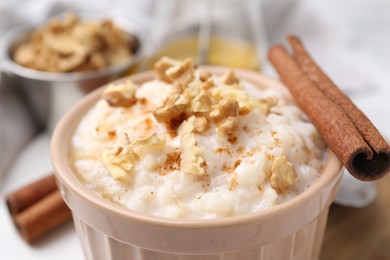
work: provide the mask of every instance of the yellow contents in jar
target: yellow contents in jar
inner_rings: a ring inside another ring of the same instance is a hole
[[[209,48],[205,63],[211,65],[227,66],[246,69],[257,70],[261,70],[261,65],[255,45],[243,41],[239,41],[234,39],[230,39],[218,36],[211,36],[210,41]],[[147,67],[153,68],[153,64],[162,56],[167,56],[176,59],[191,58],[198,61],[199,41],[199,37],[195,36],[191,37],[186,37],[169,43],[162,47],[151,60]]]

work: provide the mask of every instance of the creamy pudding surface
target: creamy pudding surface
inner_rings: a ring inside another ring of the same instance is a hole
[[[156,79],[137,85],[130,81],[111,84],[104,91],[101,98],[82,120],[73,136],[70,156],[75,170],[87,187],[95,191],[103,197],[132,210],[169,218],[194,218],[198,219],[222,217],[260,211],[288,200],[303,192],[319,177],[324,166],[325,145],[314,127],[286,93],[278,88],[257,85],[236,76],[234,72],[228,70],[222,75],[212,75],[203,69],[196,69],[191,60],[178,61],[163,57],[156,65]]]

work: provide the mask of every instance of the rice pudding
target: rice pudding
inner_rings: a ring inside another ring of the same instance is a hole
[[[212,75],[204,70],[196,68],[191,60],[178,61],[163,57],[156,65],[156,79],[137,85],[130,81],[112,84],[106,88],[101,98],[80,123],[72,139],[71,160],[76,171],[87,187],[94,190],[103,197],[130,209],[159,216],[174,218],[214,218],[260,211],[295,197],[309,187],[319,176],[324,166],[325,145],[314,127],[286,93],[275,88],[263,88],[251,82],[241,80],[229,69],[222,75]]]

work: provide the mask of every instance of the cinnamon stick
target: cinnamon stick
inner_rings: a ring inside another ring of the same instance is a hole
[[[63,200],[56,186],[54,175],[49,175],[10,194],[5,198],[13,221],[18,231],[24,240],[29,243],[32,243],[54,228],[71,219],[71,212]]]
[[[369,181],[378,179],[390,172],[390,148],[376,129],[368,119],[334,84],[311,58],[297,37],[290,36],[289,41],[294,50],[294,58],[280,45],[276,45],[271,48],[269,54],[269,58],[282,80],[287,86],[298,104],[305,112],[316,127],[326,143],[340,160],[351,174],[358,179],[365,181]]]
[[[46,196],[57,189],[55,179],[53,173],[24,187],[14,192],[9,194],[6,198],[6,202],[9,212],[13,215],[21,212]]]
[[[49,231],[68,220],[71,218],[71,212],[63,200],[58,190],[56,190],[35,204],[19,214],[15,216],[14,221],[17,228],[24,240],[25,240],[29,243],[33,242]]]
[[[342,108],[366,142],[373,150],[377,154],[389,152],[387,143],[376,128],[363,112],[345,95],[323,71],[315,62],[305,48],[300,40],[296,36],[290,35],[288,38],[290,45],[299,64],[303,70],[309,77],[326,96]],[[368,159],[372,159],[371,155]]]

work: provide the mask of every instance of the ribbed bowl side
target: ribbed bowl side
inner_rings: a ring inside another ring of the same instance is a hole
[[[154,251],[142,248],[116,240],[96,230],[84,222],[74,214],[73,217],[76,230],[81,241],[86,260],[119,260],[123,259],[130,260],[151,260],[155,259],[164,260],[234,260],[238,259],[253,260],[285,260],[289,259],[298,260],[309,260],[318,259],[320,254],[328,212],[328,207],[316,219],[302,229],[288,236],[264,245],[258,247],[236,252],[202,255],[192,255],[167,253]]]

